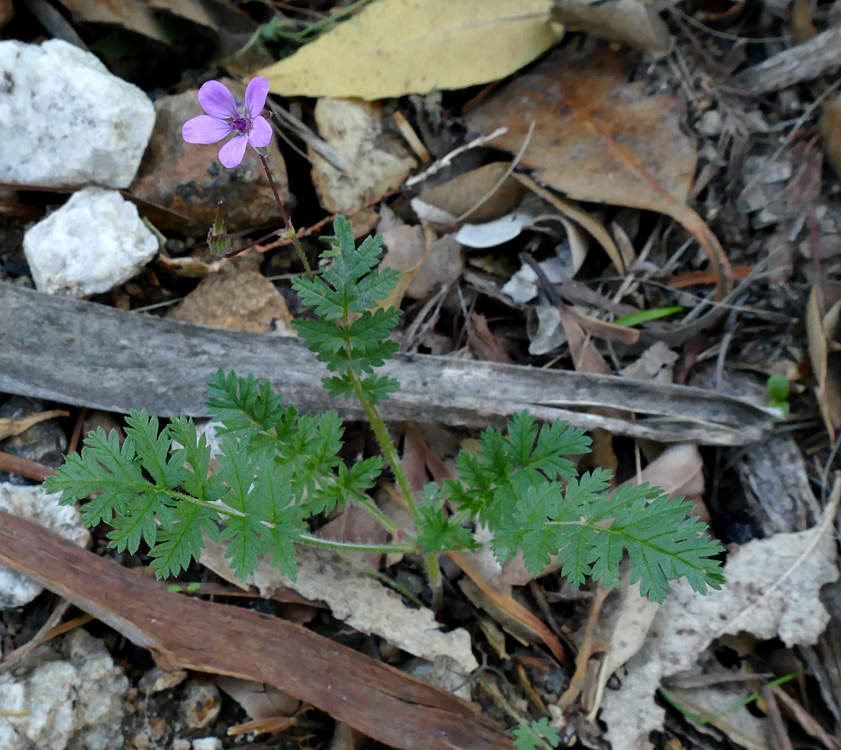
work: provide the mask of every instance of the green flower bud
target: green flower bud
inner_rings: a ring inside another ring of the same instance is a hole
[[[213,224],[208,233],[208,246],[212,253],[219,255],[226,255],[230,250],[232,245],[232,241],[225,231],[224,222],[222,218],[222,201],[218,203],[216,216]]]

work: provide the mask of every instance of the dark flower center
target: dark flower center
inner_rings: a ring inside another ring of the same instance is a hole
[[[230,119],[230,125],[232,129],[243,133],[248,129],[248,119],[242,116],[238,115]]]

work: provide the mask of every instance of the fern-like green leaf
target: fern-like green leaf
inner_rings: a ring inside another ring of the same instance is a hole
[[[233,372],[226,373],[220,369],[208,382],[208,408],[223,426],[218,432],[220,436],[225,435],[235,435],[253,442],[257,433],[273,433],[272,437],[281,439],[291,430],[298,413],[291,405],[284,406],[280,396],[274,393],[268,380],[256,378],[252,375],[240,377]],[[264,447],[270,441],[258,439],[258,444],[250,445],[251,450]]]
[[[115,514],[123,513],[135,494],[151,491],[154,486],[143,474],[141,466],[136,456],[133,439],[127,438],[120,447],[118,432],[114,430],[107,435],[101,427],[86,437],[81,453],[68,456],[64,465],[58,468],[55,474],[44,481],[44,488],[49,493],[61,493],[60,504],[69,505],[91,498],[82,508],[82,521],[87,526],[94,526],[101,521],[110,522]]]
[[[555,727],[550,725],[546,717],[534,721],[529,725],[521,726],[514,730],[515,743],[514,744],[515,750],[545,750],[549,748],[556,748],[560,743],[560,731]]]
[[[336,509],[344,506],[347,501],[352,499],[367,500],[365,491],[374,486],[376,479],[382,472],[383,464],[381,457],[376,456],[356,462],[350,469],[342,462],[339,466],[338,476],[333,481],[323,481],[306,504],[307,511],[312,514],[329,513]]]
[[[719,589],[723,580],[716,557],[721,551],[720,544],[702,534],[706,525],[687,515],[692,505],[646,486],[623,486],[611,495],[607,490],[609,473],[602,469],[570,481],[562,497],[557,483],[533,486],[519,493],[514,512],[499,526],[493,548],[502,562],[518,548],[522,549],[526,567],[537,575],[554,555],[573,584],[581,584],[588,575],[609,587],[618,585],[620,564],[626,552],[630,558],[633,582],[639,581],[641,593],[662,602],[669,588],[669,581],[684,577],[697,592],[705,593],[708,587]]]
[[[314,308],[316,319],[296,320],[293,325],[319,359],[336,375],[325,378],[323,383],[332,396],[348,397],[361,395],[375,403],[386,398],[398,387],[395,380],[373,376],[362,377],[362,373],[369,373],[394,356],[400,346],[387,338],[401,315],[396,308],[380,309],[376,302],[385,298],[400,278],[399,272],[391,268],[377,270],[382,242],[380,237],[367,238],[357,249],[349,222],[343,217],[337,217],[334,226],[336,238],[327,238],[332,247],[321,256],[329,261],[320,276],[311,279],[302,277],[294,280],[293,285],[304,304]]]
[[[244,579],[254,571],[262,554],[266,552],[266,536],[261,532],[269,514],[269,499],[261,493],[252,491],[256,485],[255,478],[261,469],[265,471],[266,463],[270,469],[274,468],[274,459],[250,455],[243,443],[226,438],[221,443],[222,451],[218,473],[220,480],[228,490],[221,500],[237,514],[227,516],[220,539],[229,541],[226,553],[232,568],[240,579]]]
[[[219,513],[215,510],[184,501],[173,508],[172,521],[168,527],[159,529],[157,536],[157,542],[149,551],[152,561],[151,566],[158,578],[167,578],[175,576],[188,568],[192,561],[197,561],[204,547],[203,532],[213,537],[218,536],[216,523],[220,518]]]
[[[471,530],[460,525],[456,519],[445,514],[443,507],[444,493],[439,485],[431,483],[424,488],[419,497],[419,515],[416,521],[419,543],[426,554],[437,554],[447,550],[476,549],[478,545],[474,541]]]

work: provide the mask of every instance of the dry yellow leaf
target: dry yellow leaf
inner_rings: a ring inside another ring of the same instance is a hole
[[[369,5],[361,12],[287,58],[258,72],[269,80],[272,92],[283,95],[353,97],[371,100],[443,89],[456,89],[500,79],[523,67],[555,44],[562,37],[562,27],[550,21],[551,0],[402,0],[380,0]]]
[[[65,417],[69,416],[69,412],[62,410],[53,410],[49,411],[34,413],[18,419],[6,418],[0,418],[0,439],[4,439],[10,437],[20,435],[34,425],[40,422],[59,417]]]

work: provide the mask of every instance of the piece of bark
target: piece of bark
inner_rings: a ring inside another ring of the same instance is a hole
[[[821,512],[812,490],[805,460],[796,442],[790,435],[780,434],[740,450],[732,460],[740,479],[747,504],[766,538],[779,533],[789,533],[806,530],[815,523]]]
[[[51,296],[0,283],[0,391],[123,413],[142,408],[161,416],[180,414],[206,416],[206,381],[220,368],[269,379],[287,402],[308,413],[336,409],[343,418],[356,419],[364,416],[357,403],[328,397],[320,382],[327,370],[298,339],[199,327],[68,298]],[[410,420],[479,427],[498,426],[518,411],[527,410],[540,420],[565,420],[575,426],[664,442],[691,441],[703,444],[740,445],[761,439],[773,429],[773,412],[746,401],[695,388],[629,380],[624,378],[419,355],[398,356],[378,372],[397,378],[402,387],[380,406],[386,421]],[[595,407],[623,409],[638,415],[634,421],[572,410]]]
[[[803,44],[796,45],[771,57],[759,64],[747,69],[736,76],[736,81],[751,94],[758,95],[782,89],[800,82],[812,80],[833,67],[841,65],[841,27],[835,27],[826,30]]]
[[[78,547],[38,525],[0,511],[0,563],[31,578],[118,631],[135,644],[152,651],[159,663],[171,667],[227,675],[268,684],[320,709],[382,743],[408,750],[468,748],[474,750],[510,749],[513,745],[504,728],[449,692],[427,684],[288,621],[233,606],[203,601],[169,592],[163,584]]]

